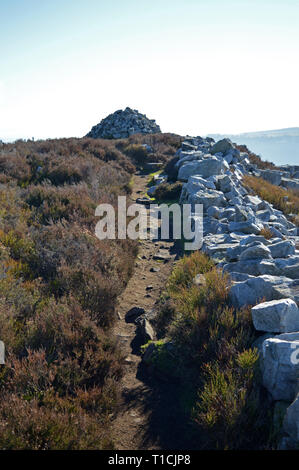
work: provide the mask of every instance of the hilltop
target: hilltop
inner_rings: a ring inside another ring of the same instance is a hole
[[[161,132],[160,128],[153,119],[148,119],[145,115],[140,113],[136,110],[126,107],[125,110],[118,110],[102,119],[100,123],[92,127],[91,131],[85,137],[113,139],[126,138],[135,134],[153,134]]]

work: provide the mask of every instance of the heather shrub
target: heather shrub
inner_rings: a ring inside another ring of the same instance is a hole
[[[178,261],[175,268],[172,272],[168,281],[168,289],[171,293],[175,293],[178,287],[183,288],[188,287],[192,284],[194,277],[198,274],[204,274],[212,269],[215,265],[213,261],[205,254],[199,251],[194,251],[192,256],[186,256]]]
[[[270,229],[264,227],[260,232],[259,235],[263,236],[265,239],[269,240],[274,237],[274,236],[271,231]]]
[[[119,403],[119,381],[122,375],[123,358],[108,328],[113,322],[117,297],[125,286],[133,270],[138,244],[129,240],[113,241],[97,239],[94,231],[97,220],[94,209],[102,202],[116,205],[118,195],[130,192],[131,176],[135,169],[129,158],[112,143],[90,139],[60,139],[34,142],[20,141],[2,146],[0,162],[2,174],[0,189],[0,331],[6,350],[6,364],[0,368],[0,448],[5,449],[93,449],[113,448],[109,428],[111,417]]]
[[[162,183],[158,186],[153,195],[157,200],[167,200],[172,201],[179,200],[182,188],[182,183],[178,182],[177,182],[173,184],[166,183]]]
[[[216,268],[213,261],[201,252],[194,252],[179,261],[174,268],[169,280],[165,294],[161,299],[157,323],[164,335],[174,343],[184,368],[180,375],[184,378],[184,387],[193,391],[189,409],[190,416],[200,436],[205,435],[204,442],[199,443],[199,449],[262,449],[274,445],[270,432],[272,411],[269,403],[264,400],[258,363],[258,353],[251,346],[256,336],[252,323],[250,308],[235,310],[229,303],[230,278]]]
[[[248,349],[234,356],[223,368],[217,361],[207,364],[204,370],[204,385],[198,395],[198,400],[193,412],[193,418],[197,424],[205,429],[206,435],[206,448],[229,449],[267,449],[270,421],[267,415],[267,408],[262,403],[261,391],[257,386],[255,378],[258,373],[258,355],[256,350]]]
[[[58,296],[64,295],[69,292],[73,294],[84,308],[88,310],[93,319],[104,327],[112,323],[115,302],[117,297],[126,284],[132,272],[134,264],[134,259],[137,253],[137,245],[134,241],[126,240],[118,241],[100,240],[89,230],[82,231],[77,224],[72,225],[58,223],[34,231],[32,237],[35,243],[35,256],[30,267],[37,277],[42,277],[47,284],[48,293]]]
[[[270,183],[261,178],[256,177],[247,175],[244,178],[244,182],[248,189],[252,190],[256,194],[273,205],[276,209],[280,210],[287,215],[288,214],[292,214],[298,217],[294,221],[298,226],[299,206],[299,192],[294,190],[287,190],[279,186]]]
[[[74,405],[72,400],[67,400],[60,402],[56,398],[46,406],[41,406],[38,399],[34,399],[29,401],[22,399],[18,394],[6,394],[1,397],[0,406],[0,448],[7,450],[89,450],[110,449],[114,447],[109,436],[106,435],[105,428],[108,421],[100,420],[95,416],[86,412],[80,407]]]

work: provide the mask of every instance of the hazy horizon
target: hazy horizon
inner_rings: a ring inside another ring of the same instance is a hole
[[[268,0],[210,0],[162,1],[130,0],[124,1],[68,0],[12,0],[8,2],[0,0],[1,10],[0,139],[69,137],[85,135],[100,120],[117,109],[129,106],[156,120],[163,132],[172,132],[184,135],[205,135],[209,133],[238,133],[294,127],[297,123],[299,65],[297,60],[298,38],[299,2],[291,0],[272,2]]]
[[[292,127],[288,128],[276,129],[257,131],[240,133],[236,134],[228,133],[210,133],[202,134],[202,137],[206,137],[209,136],[217,138],[223,138],[224,136],[233,137],[252,136],[252,137],[256,135],[257,137],[260,135],[272,133],[277,133],[277,137],[281,133],[291,130],[297,131],[296,136],[298,135],[299,137],[299,126],[297,127]],[[22,138],[24,137],[17,137],[8,139],[4,137],[4,138],[0,139],[1,140],[5,143],[10,143]],[[66,138],[79,137],[85,137],[83,136],[73,136],[69,135],[71,136],[62,136]],[[29,139],[34,138],[34,136],[30,137],[27,137],[23,139]],[[50,139],[53,138],[55,139],[55,137],[49,137]],[[43,138],[41,139],[47,139],[47,137]],[[171,132],[173,131],[168,131]]]

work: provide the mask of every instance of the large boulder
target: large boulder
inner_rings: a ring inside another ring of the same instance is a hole
[[[270,245],[269,246],[270,251],[273,258],[284,258],[291,255],[295,254],[295,247],[294,243],[288,240],[284,240],[274,244]]]
[[[288,279],[288,281],[279,283],[273,286],[273,292],[275,297],[272,298],[292,298],[299,306],[299,279],[290,279],[282,276],[281,279]]]
[[[250,246],[244,250],[241,254],[239,258],[240,260],[255,259],[270,259],[272,258],[271,253],[268,247],[261,243],[257,244],[252,245],[254,246]]]
[[[294,279],[299,279],[299,263],[295,264],[284,267],[282,271],[282,275],[290,278],[296,280]]]
[[[234,150],[234,147],[232,143],[229,138],[224,138],[213,145],[211,149],[211,154],[213,154],[220,153],[225,154],[229,152]]]
[[[263,206],[263,202],[258,196],[246,195],[244,198],[244,202],[256,211],[261,209]]]
[[[92,127],[91,131],[85,137],[97,138],[114,139],[126,138],[131,135],[139,133],[142,134],[147,134],[160,133],[161,131],[159,126],[155,122],[155,120],[151,120],[136,110],[127,107],[125,110],[119,110],[109,115],[98,124]]]
[[[282,276],[264,275],[259,275],[261,276],[251,278],[243,282],[240,282],[233,285],[230,291],[229,296],[232,303],[237,309],[248,305],[255,305],[264,300],[266,301],[284,298],[292,298],[298,305],[299,299],[299,287],[294,280]]]
[[[262,222],[269,222],[271,218],[271,212],[268,210],[261,210],[256,212],[256,217]]]
[[[188,199],[188,203],[189,202],[193,204],[202,204],[203,206],[204,211],[205,211],[210,207],[215,206],[222,207],[226,205],[226,201],[224,197],[222,192],[210,190],[205,190],[207,191],[199,191],[196,193],[189,195]],[[205,226],[205,222],[204,220],[204,224]]]
[[[218,175],[216,181],[216,188],[221,191],[225,193],[231,191],[233,187],[233,183],[231,178],[229,175],[225,174],[226,175]]]
[[[255,329],[259,331],[278,333],[286,333],[299,331],[299,310],[296,303],[291,299],[281,299],[261,303],[252,308],[251,310],[253,322]]]
[[[192,193],[196,192],[201,189],[209,189],[216,190],[215,184],[211,181],[206,180],[200,176],[196,175],[194,176],[190,176],[187,183],[185,183],[184,187],[188,193]]]
[[[298,386],[299,376],[299,360],[297,359],[299,348],[299,332],[294,333],[285,333],[269,339],[265,340],[263,344],[262,358],[263,362],[263,383],[271,395],[274,400],[281,400],[290,401],[294,400]]]
[[[244,273],[249,274],[253,276],[268,275],[275,276],[279,274],[279,271],[275,264],[273,260],[263,259],[250,259],[240,260],[236,262],[231,262],[224,265],[223,268],[224,271],[229,273],[234,272]]]
[[[178,169],[183,165],[187,163],[189,163],[193,161],[198,161],[204,158],[204,153],[201,151],[181,151],[180,153],[180,157],[176,164],[177,169]]]
[[[211,155],[209,155],[201,160],[189,162],[182,165],[179,170],[178,175],[178,179],[182,181],[187,181],[189,177],[195,175],[199,175],[204,178],[207,178],[213,175],[219,175],[223,173],[228,167],[226,162]]]
[[[260,170],[262,178],[272,184],[276,185],[280,185],[282,176],[281,174],[282,172],[278,170]]]
[[[243,246],[252,244],[254,242],[258,242],[263,244],[264,245],[268,245],[271,243],[266,238],[261,235],[257,235],[251,234],[253,235],[250,235],[241,239],[240,241],[240,245]]]
[[[249,234],[259,234],[263,228],[263,225],[257,221],[244,221],[242,222],[230,222],[229,224],[229,228],[230,232],[239,232]]]

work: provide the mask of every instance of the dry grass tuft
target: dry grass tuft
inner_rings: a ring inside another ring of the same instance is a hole
[[[253,176],[245,175],[243,181],[246,187],[253,191],[263,199],[274,205],[273,206],[277,209],[282,211],[286,215],[290,214],[294,214],[294,221],[298,226],[299,210],[299,192],[294,190],[287,190],[279,186],[274,185],[260,178]]]

